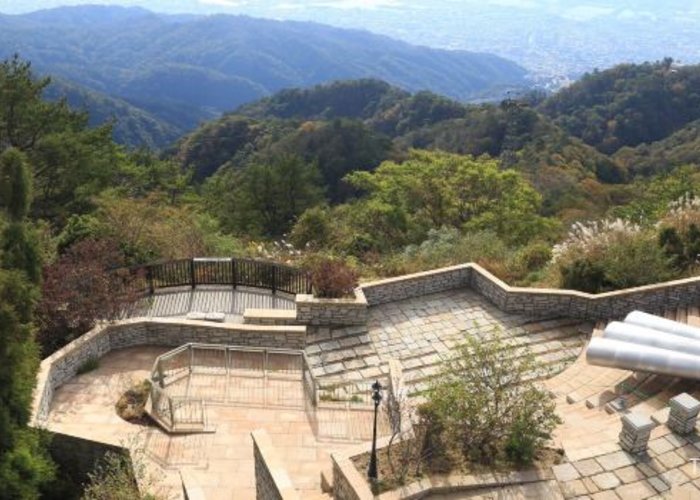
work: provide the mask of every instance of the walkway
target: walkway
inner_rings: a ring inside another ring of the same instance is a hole
[[[199,285],[194,289],[187,287],[182,287],[156,291],[154,295],[141,300],[137,306],[129,313],[129,317],[142,317],[183,318],[190,312],[221,313],[226,314],[226,322],[235,323],[243,323],[243,314],[246,308],[261,309],[278,309],[291,310],[295,309],[294,297],[281,293],[273,294],[267,291],[241,287],[234,289],[228,287]]]

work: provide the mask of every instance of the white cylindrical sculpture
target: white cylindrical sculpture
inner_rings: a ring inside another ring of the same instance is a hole
[[[666,332],[700,341],[700,328],[695,327],[657,316],[638,311],[635,311],[628,314],[623,322],[652,329]]]
[[[693,355],[700,356],[700,342],[694,340],[687,337],[680,336],[664,331],[654,330],[633,324],[618,322],[612,322],[604,329],[603,338],[636,344],[644,345]]]
[[[700,356],[693,355],[675,351],[604,338],[592,338],[586,353],[586,360],[591,364],[635,371],[641,371],[687,378],[700,379]]]

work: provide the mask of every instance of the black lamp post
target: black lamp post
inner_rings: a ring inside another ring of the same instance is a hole
[[[372,394],[372,399],[374,402],[374,414],[373,433],[372,448],[368,470],[368,477],[371,481],[375,481],[377,478],[377,459],[376,452],[377,430],[377,420],[378,408],[382,398],[381,390],[383,389],[378,379],[372,386],[373,393]]]

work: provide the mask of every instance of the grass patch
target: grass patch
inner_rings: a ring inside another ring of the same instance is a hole
[[[85,361],[77,370],[77,374],[80,375],[96,370],[99,366],[99,359],[94,357]]]

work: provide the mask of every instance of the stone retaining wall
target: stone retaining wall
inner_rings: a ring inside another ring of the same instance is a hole
[[[355,293],[355,298],[349,299],[322,299],[309,295],[296,295],[296,303],[297,323],[306,325],[321,326],[343,326],[366,325],[368,317],[368,304],[362,288],[356,288]]]
[[[216,344],[301,350],[305,347],[306,328],[302,326],[274,326],[244,325],[209,323],[201,321],[166,319],[134,319],[99,326],[77,339],[42,361],[34,396],[33,409],[33,419],[35,423],[44,419],[48,414],[55,389],[77,374],[79,368],[91,359],[99,359],[111,350],[142,345],[152,345],[170,347],[175,347],[188,343]]]
[[[276,452],[273,447],[269,436],[265,430],[258,430],[251,433],[254,449],[255,478],[256,488],[256,496],[257,500],[296,500],[300,499],[298,492],[294,489],[293,485]]]
[[[471,269],[470,265],[461,265],[408,275],[365,284],[361,288],[369,305],[373,306],[414,297],[436,293],[458,288],[468,286],[470,281]]]
[[[103,462],[107,453],[112,453],[126,456],[130,459],[130,453],[126,448],[62,433],[50,432],[51,439],[49,449],[51,457],[58,466],[60,475],[68,478],[76,485],[85,484],[89,479],[88,474],[94,471],[96,465]]]
[[[349,453],[335,453],[331,455],[333,474],[333,498],[337,500],[372,500],[374,497],[370,489],[366,479],[362,477],[350,458],[368,450],[367,445],[363,444],[362,452],[359,448],[353,448],[353,452]]]
[[[586,320],[605,320],[621,318],[633,310],[657,313],[670,308],[700,303],[700,278],[690,278],[601,294],[591,294],[569,290],[511,287],[476,264],[466,264],[369,283],[361,286],[369,306],[377,305],[457,288],[468,287],[481,295],[505,312],[536,317],[568,317]]]
[[[467,264],[471,269],[470,287],[488,299],[505,312],[541,317],[546,316],[561,316],[591,320],[601,320],[620,319],[636,309],[651,313],[660,313],[666,309],[694,304],[700,302],[700,278],[691,278],[599,294],[591,294],[568,290],[520,288],[510,287],[476,264]]]

